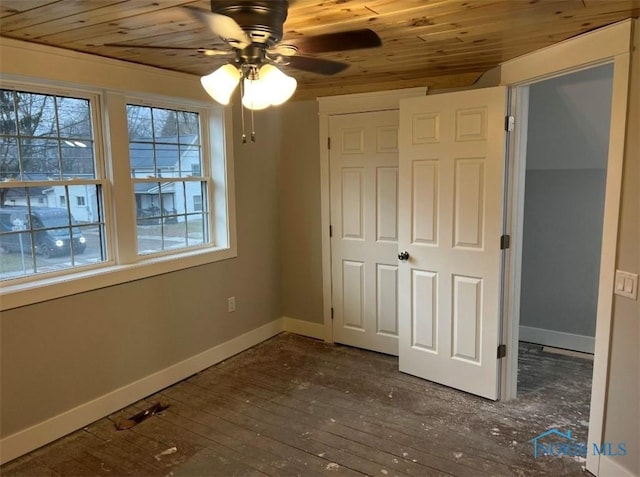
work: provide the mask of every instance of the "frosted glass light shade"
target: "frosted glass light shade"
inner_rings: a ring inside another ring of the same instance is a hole
[[[271,105],[279,105],[287,101],[292,96],[296,89],[297,85],[297,81],[293,78],[288,76],[272,65],[266,63],[259,71],[260,81],[265,83],[264,89]]]
[[[241,78],[241,73],[237,68],[230,64],[225,64],[208,75],[201,77],[200,81],[203,87],[206,91],[214,100],[223,105],[228,105],[231,97]]]
[[[244,78],[244,94],[242,100],[243,105],[247,108],[253,110],[261,110],[269,107],[271,103],[267,93],[266,83],[261,78],[256,80],[251,80]]]

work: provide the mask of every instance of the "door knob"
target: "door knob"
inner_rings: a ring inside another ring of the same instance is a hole
[[[409,254],[407,251],[402,251],[398,253],[398,259],[402,261],[406,261],[408,260],[410,255]]]

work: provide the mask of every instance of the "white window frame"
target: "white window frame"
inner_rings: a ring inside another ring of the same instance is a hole
[[[0,89],[4,89],[35,94],[63,97],[79,98],[89,101],[92,125],[92,139],[94,146],[94,178],[80,181],[73,179],[58,179],[51,181],[18,181],[10,184],[16,187],[55,186],[95,185],[100,186],[102,193],[101,199],[105,209],[102,220],[106,223],[110,220],[106,213],[108,207],[107,199],[110,187],[105,168],[104,141],[101,101],[100,95],[95,92],[86,89],[53,87],[36,83],[31,83],[8,81],[0,81]],[[105,257],[104,261],[93,264],[81,265],[74,267],[19,277],[0,282],[0,310],[5,310],[5,293],[15,287],[23,288],[40,281],[89,271],[97,268],[101,268],[113,263],[110,259],[113,255],[109,249],[110,240],[106,239],[104,248],[102,252]],[[65,208],[72,209],[73,201],[65,194]],[[108,224],[105,228],[105,236],[108,236]]]
[[[151,97],[131,96],[126,96],[126,104],[161,109],[199,113],[200,128],[201,176],[206,178],[206,202],[208,206],[208,218],[207,223],[209,243],[180,249],[172,249],[146,254],[137,254],[139,260],[151,257],[165,256],[178,254],[187,250],[194,250],[215,247],[216,243],[215,226],[216,228],[215,211],[210,207],[214,204],[212,192],[214,187],[211,161],[206,159],[213,156],[211,149],[211,139],[208,133],[212,127],[207,109],[195,104],[189,106],[184,103],[177,103]],[[130,162],[127,161],[128,172],[132,186],[132,195],[135,182],[132,177]],[[186,182],[190,180],[188,176],[178,177],[176,182]],[[137,228],[133,228],[136,242],[132,245],[137,249]],[[152,182],[164,182],[159,175],[154,177]],[[127,141],[127,158],[129,158],[129,145]],[[128,128],[128,121],[125,108],[125,120]],[[129,236],[121,238],[128,241]],[[132,200],[135,207],[135,196]]]
[[[214,104],[173,97],[135,94],[130,92],[79,86],[69,83],[52,83],[35,79],[0,75],[0,87],[67,96],[93,97],[92,108],[97,175],[100,167],[101,178],[106,182],[103,188],[104,216],[107,224],[105,235],[107,260],[95,265],[0,282],[0,311],[49,300],[236,257],[235,212],[231,119],[230,112]],[[210,244],[143,256],[137,255],[135,200],[129,162],[129,147],[126,108],[128,103],[200,112],[204,175],[210,179],[207,188],[209,210]]]

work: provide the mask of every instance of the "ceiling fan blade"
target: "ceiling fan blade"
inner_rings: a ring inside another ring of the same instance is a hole
[[[379,36],[373,31],[369,29],[362,29],[342,32],[325,34],[300,38],[290,41],[304,53],[318,53],[344,51],[377,47],[381,46],[382,42]]]
[[[211,32],[219,36],[226,41],[232,46],[236,48],[242,49],[250,45],[251,41],[246,33],[235,20],[228,16],[210,12],[193,6],[186,5],[182,7],[187,10],[191,15],[203,24],[207,25]]]
[[[333,75],[341,72],[348,68],[349,64],[342,62],[331,60],[301,56],[292,56],[286,58],[286,62],[293,68],[303,71],[326,75]]]
[[[225,56],[230,55],[234,52],[231,51],[212,48],[194,47],[163,46],[159,45],[145,45],[137,44],[115,43],[107,43],[101,46],[109,47],[132,48],[150,49],[169,50],[187,50],[202,53],[207,56]]]

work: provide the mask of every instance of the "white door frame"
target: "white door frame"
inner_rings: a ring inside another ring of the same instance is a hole
[[[600,444],[604,438],[604,424],[612,316],[614,277],[625,141],[632,24],[630,19],[506,62],[501,67],[501,84],[512,87],[511,114],[516,117],[516,129],[511,139],[509,160],[510,172],[507,187],[509,206],[506,217],[506,224],[512,235],[512,245],[505,271],[504,307],[507,318],[504,322],[504,341],[513,352],[508,354],[503,371],[502,399],[515,398],[517,379],[517,354],[519,327],[519,306],[522,242],[524,187],[524,159],[526,152],[528,105],[528,85],[557,76],[607,63],[613,64],[613,84],[608,156],[596,326],[595,350],[590,411],[588,442]],[[600,456],[587,454],[586,469],[599,476]]]
[[[330,116],[335,115],[391,110],[399,110],[400,99],[419,96],[427,94],[427,87],[422,88],[412,88],[380,92],[345,95],[319,98],[319,130],[321,193],[322,260],[323,280],[323,300],[324,338],[326,342],[334,343],[331,312],[332,304],[331,243],[329,233],[331,222],[330,210],[331,206],[329,146],[329,124]]]

